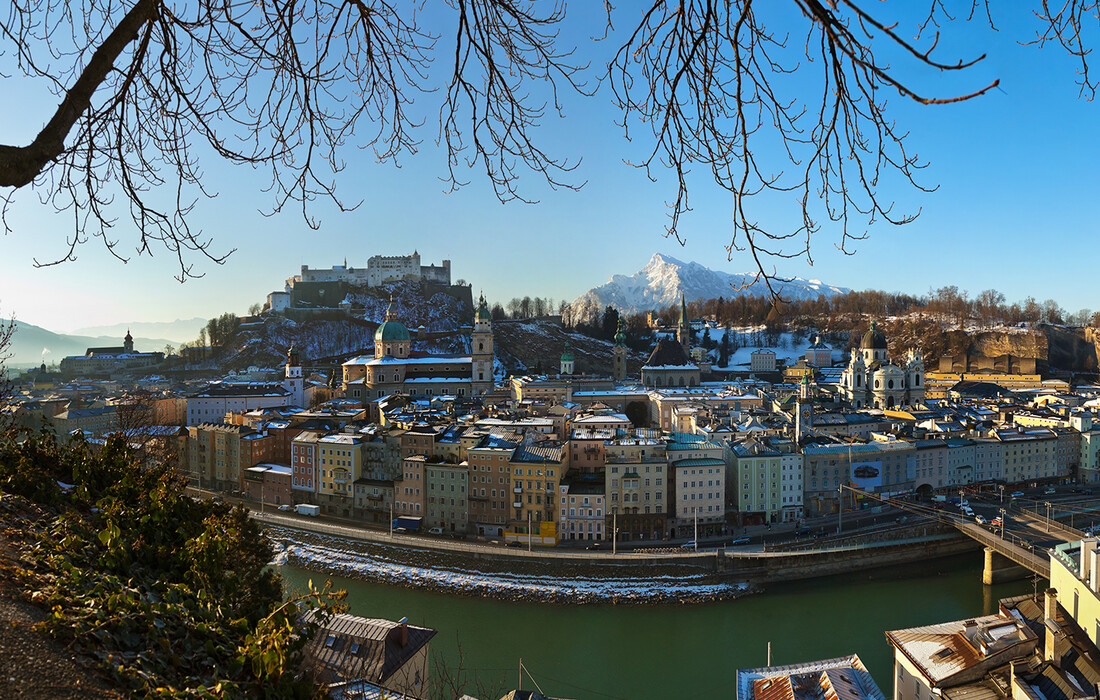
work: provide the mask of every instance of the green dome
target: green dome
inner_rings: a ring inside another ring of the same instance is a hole
[[[617,331],[614,337],[615,342],[615,346],[625,346],[625,323],[621,315],[618,320]]]
[[[391,301],[386,312],[385,321],[378,326],[374,338],[375,342],[384,342],[407,341],[411,340],[407,328],[396,319],[395,306],[391,295]]]
[[[566,344],[565,349],[561,357],[561,362],[570,361],[570,362],[574,360],[574,356],[571,350],[569,342],[567,340]]]
[[[491,321],[491,313],[485,299],[482,293],[479,300],[479,305],[475,315],[475,321]]]
[[[375,342],[410,341],[410,336],[408,331],[404,325],[396,321],[387,321],[378,326],[374,338]]]

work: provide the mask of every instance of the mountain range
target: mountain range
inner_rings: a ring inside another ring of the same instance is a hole
[[[188,319],[179,319],[168,322],[143,322],[125,323],[103,326],[96,326],[79,328],[71,331],[72,335],[99,337],[123,337],[128,331],[136,338],[140,336],[147,338],[165,338],[174,343],[191,342],[198,338],[199,330],[207,325],[208,320],[199,317]]]
[[[113,347],[122,345],[125,328],[121,334],[110,336],[87,336],[56,333],[37,326],[16,320],[16,328],[9,351],[13,356],[4,363],[11,367],[21,367],[34,366],[44,362],[48,364],[59,363],[62,358],[74,355],[83,355],[88,347]],[[145,338],[134,336],[135,350],[142,352],[163,351],[168,344],[177,345],[173,341],[163,338]]]
[[[636,313],[664,308],[679,303],[681,289],[688,301],[722,297],[727,298],[738,296],[762,296],[768,292],[762,283],[740,289],[753,281],[755,275],[751,273],[730,273],[712,270],[696,262],[684,262],[657,252],[642,269],[630,276],[614,274],[606,283],[585,292],[571,302],[565,319],[568,324],[594,319],[609,305],[624,313]],[[777,291],[786,299],[816,299],[820,294],[828,297],[848,293],[850,289],[826,284],[818,280],[793,279],[775,284]]]

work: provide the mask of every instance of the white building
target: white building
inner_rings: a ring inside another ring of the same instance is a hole
[[[772,372],[776,371],[776,353],[769,349],[760,348],[751,352],[751,359],[750,368],[752,372]]]
[[[852,350],[850,362],[842,375],[840,394],[856,408],[893,408],[897,406],[915,405],[923,401],[925,389],[923,360],[919,352],[910,349],[904,367],[889,361],[887,354],[887,342],[884,334],[877,330],[877,324],[873,321],[871,328],[862,337],[859,349]]]

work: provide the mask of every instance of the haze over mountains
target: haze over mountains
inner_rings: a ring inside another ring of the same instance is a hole
[[[128,331],[136,338],[140,336],[152,339],[157,338],[165,338],[174,343],[191,342],[198,338],[199,330],[205,327],[209,320],[199,317],[188,319],[179,319],[168,322],[139,322],[77,328],[69,333],[73,335],[100,337],[123,337]]]
[[[43,362],[47,364],[59,363],[62,358],[73,355],[83,355],[88,347],[110,347],[121,346],[126,332],[125,327],[120,334],[109,336],[92,336],[61,334],[30,324],[15,320],[16,328],[10,350],[14,355],[5,363],[12,367],[22,367],[38,365]],[[167,344],[175,346],[179,344],[167,338],[152,338],[140,337],[132,332],[134,336],[135,350],[145,352],[163,351]]]
[[[613,275],[609,281],[582,294],[571,302],[567,318],[569,322],[590,319],[609,305],[624,313],[635,313],[662,308],[679,303],[682,288],[688,301],[722,297],[727,299],[738,296],[762,296],[768,291],[761,283],[737,292],[738,288],[753,281],[755,275],[748,273],[730,273],[712,270],[696,262],[684,262],[657,252],[647,265],[633,275]],[[816,299],[820,294],[828,297],[848,293],[850,289],[826,284],[820,281],[796,278],[777,286],[782,297],[793,299]]]

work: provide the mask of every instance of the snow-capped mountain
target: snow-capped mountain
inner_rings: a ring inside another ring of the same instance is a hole
[[[600,313],[608,304],[625,313],[634,313],[666,307],[679,302],[681,288],[689,301],[722,297],[729,298],[741,295],[759,296],[768,293],[762,282],[740,291],[736,289],[752,281],[755,275],[748,273],[728,273],[709,269],[696,262],[685,263],[657,252],[645,266],[632,276],[613,275],[607,283],[589,290],[572,301],[565,320],[570,323],[587,320]],[[822,294],[828,297],[849,292],[847,288],[828,285],[820,281],[796,278],[777,286],[782,297],[790,299],[815,299]]]

